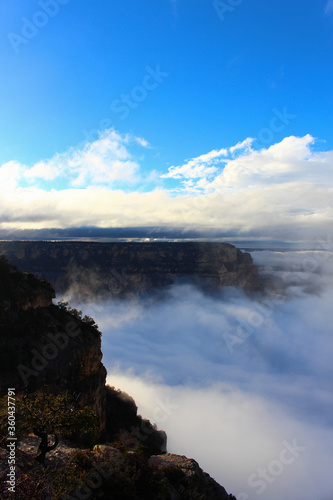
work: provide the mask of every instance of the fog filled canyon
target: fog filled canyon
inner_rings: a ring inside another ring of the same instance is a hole
[[[255,250],[251,254],[262,275],[274,280],[274,289],[262,294],[255,292],[249,295],[239,288],[231,287],[222,288],[218,293],[207,293],[190,284],[170,285],[163,294],[133,295],[125,299],[97,300],[92,296],[82,302],[76,300],[71,289],[62,297],[95,318],[102,332],[103,361],[108,371],[108,382],[126,391],[134,397],[141,413],[168,433],[168,451],[193,457],[218,481],[241,500],[258,499],[331,500],[333,485],[330,465],[333,459],[333,401],[332,392],[333,370],[332,366],[333,344],[331,318],[333,261],[332,251],[315,251],[284,252]]]
[[[103,362],[108,372],[108,383],[127,392],[135,399],[141,414],[168,434],[168,452],[195,458],[200,466],[240,500],[282,500],[331,500],[333,489],[331,466],[333,458],[333,369],[332,365],[333,345],[331,314],[333,294],[333,252],[328,239],[315,250],[294,251],[252,250],[240,275],[239,268],[246,253],[232,250],[235,260],[225,264],[224,276],[251,276],[250,282],[256,286],[244,286],[249,280],[224,283],[230,286],[208,286],[207,275],[201,277],[205,286],[200,286],[200,281],[189,279],[193,267],[186,277],[163,281],[157,280],[154,287],[142,289],[132,285],[143,281],[144,272],[135,277],[132,264],[126,261],[109,269],[111,275],[104,280],[94,266],[87,266],[85,271],[73,265],[68,287],[58,291],[56,300],[70,301],[70,305],[93,317],[102,333]],[[203,259],[213,273],[214,259]]]

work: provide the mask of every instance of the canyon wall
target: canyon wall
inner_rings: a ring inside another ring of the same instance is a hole
[[[10,261],[21,269],[27,269],[51,282],[57,292],[64,292],[70,288],[74,293],[103,296],[105,294],[117,296],[132,293],[142,293],[148,290],[179,282],[188,282],[210,286],[240,286],[248,290],[259,290],[262,286],[257,267],[253,263],[251,255],[241,251],[232,245],[223,243],[169,242],[140,243],[58,242],[39,242],[0,242],[0,252],[6,255]]]

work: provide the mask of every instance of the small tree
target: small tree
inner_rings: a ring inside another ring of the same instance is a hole
[[[57,395],[47,394],[41,391],[28,396],[24,396],[20,395],[16,397],[16,424],[18,428],[17,432],[21,434],[32,432],[41,439],[36,459],[43,463],[44,462],[46,453],[56,448],[58,444],[58,435],[65,437],[69,437],[75,432],[79,431],[83,433],[94,432],[97,428],[97,418],[94,412],[88,407],[81,407],[78,402],[78,397],[73,396],[67,392]],[[53,444],[49,444],[49,436],[54,436]],[[7,407],[7,398],[5,397],[3,401]],[[4,412],[2,407],[1,416]]]

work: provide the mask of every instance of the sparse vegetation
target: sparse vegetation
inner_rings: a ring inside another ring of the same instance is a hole
[[[57,304],[60,309],[64,311],[68,312],[74,316],[88,325],[94,328],[99,332],[99,328],[97,324],[93,318],[87,315],[83,316],[83,312],[82,311],[72,307],[69,304],[69,302],[61,300]]]
[[[39,446],[37,458],[40,462],[44,462],[46,453],[56,448],[58,441],[58,435],[65,437],[70,437],[79,429],[81,433],[86,433],[95,431],[97,427],[97,418],[93,411],[88,407],[81,407],[78,403],[76,398],[67,392],[57,395],[47,394],[43,391],[27,395],[18,395],[16,398],[16,418],[17,434],[22,437],[32,432],[41,439]],[[7,397],[5,396],[0,401],[0,421],[2,436],[6,431]],[[50,436],[54,436],[52,445],[49,440]]]

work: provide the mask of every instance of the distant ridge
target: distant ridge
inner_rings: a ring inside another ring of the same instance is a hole
[[[186,282],[206,287],[237,286],[253,291],[260,290],[262,286],[257,267],[253,263],[251,255],[238,249],[233,245],[225,243],[197,242],[148,242],[144,243],[130,242],[105,243],[93,242],[30,242],[12,241],[10,242],[0,242],[0,253],[5,254],[10,261],[20,269],[26,269],[51,282],[57,292],[63,292],[74,287],[82,294],[97,295],[105,290],[115,296],[130,293],[141,293],[175,283]]]

